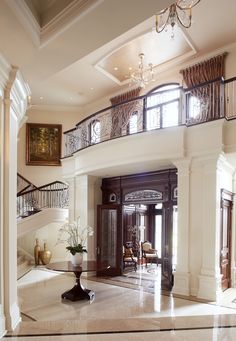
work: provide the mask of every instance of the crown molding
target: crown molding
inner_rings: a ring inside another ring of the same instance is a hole
[[[5,0],[7,4],[12,10],[24,28],[31,38],[34,44],[39,48],[44,47],[49,41],[53,39],[66,30],[73,24],[80,19],[85,15],[103,2],[105,0],[75,0],[71,3],[44,26],[40,27],[39,23],[37,21],[31,11],[26,4],[24,0],[20,1],[16,0]]]
[[[103,2],[105,0],[75,0],[71,3],[44,26],[41,29],[41,33],[40,38],[41,42],[40,47],[45,46],[49,41],[53,39],[66,30],[72,25],[79,20],[84,16]]]
[[[25,1],[9,0],[5,0],[7,4],[12,10],[26,31],[30,36],[33,42],[36,46],[40,46],[40,41],[41,29],[39,24],[26,4]]]

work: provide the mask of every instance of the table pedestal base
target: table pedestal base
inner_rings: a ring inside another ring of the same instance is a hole
[[[72,301],[76,301],[80,300],[87,299],[89,300],[94,299],[95,294],[94,291],[90,290],[87,289],[82,286],[80,282],[80,277],[82,272],[78,271],[74,271],[74,272],[76,276],[76,285],[71,289],[63,293],[61,296],[62,299],[67,299]]]
[[[81,300],[86,299],[91,300],[89,299],[93,299],[95,294],[92,290],[84,289],[81,288],[81,290],[75,285],[72,289],[65,292],[61,295],[62,299],[67,299],[73,301]]]

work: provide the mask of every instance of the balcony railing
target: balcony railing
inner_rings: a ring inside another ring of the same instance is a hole
[[[111,106],[91,115],[77,124],[75,128],[64,132],[65,142],[65,157],[71,156],[78,151],[93,145],[116,138],[129,135],[156,129],[162,129],[167,127],[184,125],[190,126],[223,118],[228,119],[232,119],[236,118],[236,77],[227,80],[219,79],[201,84],[192,88],[184,89],[181,87],[171,85],[160,88],[150,94],[127,101],[115,106]]]
[[[41,211],[44,208],[68,208],[69,204],[69,192],[68,185],[60,181],[56,181],[39,187],[37,187],[31,184],[35,188],[26,188],[25,190],[21,190],[17,195],[17,218],[24,218]],[[18,173],[18,177],[22,177],[19,175]]]

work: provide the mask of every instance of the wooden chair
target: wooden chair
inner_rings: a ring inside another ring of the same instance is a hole
[[[146,264],[146,268],[148,263],[152,263],[155,262],[158,266],[158,255],[157,250],[152,248],[152,244],[150,242],[146,241],[141,244],[142,250],[142,256],[144,259]]]
[[[124,246],[123,247],[123,270],[128,266],[132,266],[136,272],[137,269],[137,257],[134,256],[132,248],[128,248]]]

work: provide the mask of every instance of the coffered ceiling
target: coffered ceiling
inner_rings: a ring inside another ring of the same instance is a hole
[[[236,8],[236,0],[230,0],[223,2],[219,0],[201,0],[199,4],[193,8],[193,24],[191,28],[185,29],[175,27],[175,39],[171,40],[169,31],[159,34],[155,33],[155,12],[169,5],[174,0],[39,0],[1,0],[0,5],[0,50],[13,65],[19,66],[32,91],[32,104],[43,106],[61,106],[69,108],[87,105],[105,96],[109,96],[124,91],[128,86],[129,67],[138,68],[138,53],[145,53],[144,63],[154,63],[155,79],[159,78],[166,72],[185,63],[190,63],[205,54],[210,54],[226,45],[236,43],[236,22],[235,18]]]

